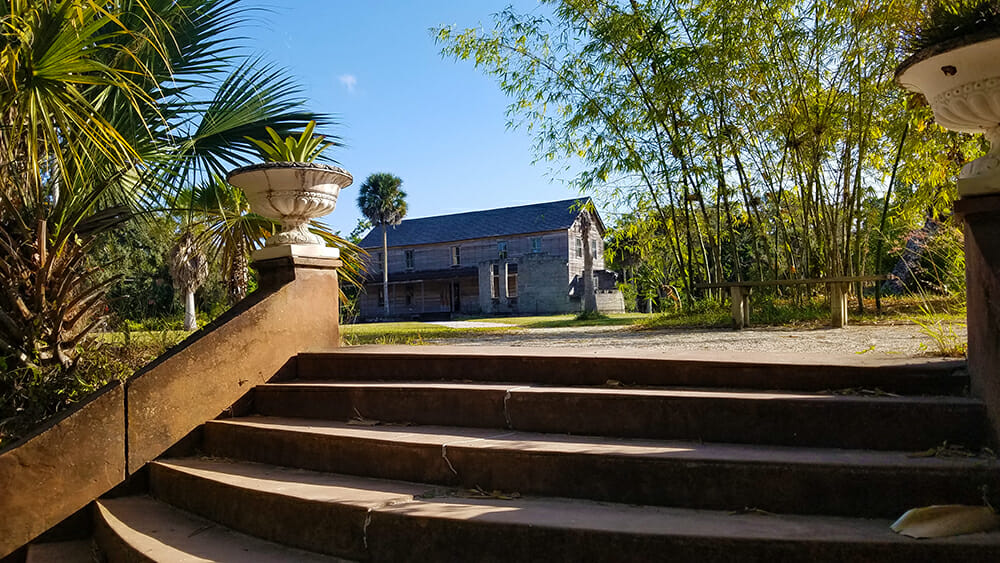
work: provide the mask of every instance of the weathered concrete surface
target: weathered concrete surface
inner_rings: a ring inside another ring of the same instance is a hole
[[[531,495],[582,498],[610,502],[730,510],[754,507],[777,513],[818,514],[867,517],[896,517],[911,508],[936,504],[980,504],[983,485],[994,491],[1000,481],[1000,463],[986,458],[942,458],[910,457],[906,452],[783,447],[558,435],[491,429],[422,426],[406,427],[364,427],[313,419],[261,417],[209,421],[205,427],[204,451],[210,455],[313,470],[449,486],[518,492]]]
[[[34,436],[0,453],[0,558],[6,556],[123,481],[128,476],[184,438],[199,425],[220,415],[258,384],[271,379],[288,378],[288,362],[300,351],[335,349],[339,343],[339,296],[336,269],[342,262],[333,259],[290,257],[254,263],[260,273],[259,289],[220,318],[192,336],[121,385],[107,387],[93,399],[77,407]]]
[[[151,482],[162,499],[242,533],[268,530],[266,538],[288,545],[365,561],[698,561],[830,561],[914,562],[919,561],[994,561],[1000,538],[998,533],[916,541],[891,532],[888,520],[853,519],[824,516],[764,515],[750,511],[746,514],[664,507],[615,505],[582,500],[535,498],[462,498],[462,491],[411,483],[321,473],[228,460],[182,459],[154,462]],[[237,512],[228,507],[237,502],[245,509]],[[209,502],[216,497],[226,502]]]
[[[267,465],[214,460],[181,459],[154,462],[150,467],[152,494],[163,502],[210,519],[237,531],[286,545],[316,552],[365,561],[364,526],[370,510],[401,502],[408,502],[432,488],[424,485],[401,483],[386,483],[382,490],[365,490],[372,480]]]
[[[120,384],[114,383],[101,390],[90,399],[78,405],[40,431],[0,453],[0,558],[7,555],[83,507],[121,482],[125,477],[125,431],[124,390]]]
[[[339,342],[339,298],[336,269],[341,264],[339,260],[288,258],[255,263],[261,273],[261,289],[257,298],[252,295],[219,320],[185,341],[180,349],[127,382],[129,451],[127,468],[130,474],[155,458],[207,420],[215,418],[258,384],[268,381],[298,352],[336,347]]]
[[[333,562],[337,560],[264,541],[237,533],[157,502],[147,497],[126,497],[128,498],[99,500],[95,505],[96,537],[103,550],[108,551],[108,561],[155,561],[159,562],[178,561],[208,561],[231,562],[250,561],[264,563],[308,563]]]
[[[1000,194],[962,199],[955,203],[955,212],[963,216],[965,223],[965,239],[967,294],[967,316],[969,369],[973,392],[985,401],[991,419],[995,442],[1000,443]]]
[[[91,540],[78,540],[59,542],[34,544],[29,547],[25,563],[92,563],[95,559]]]
[[[325,352],[300,354],[297,359],[298,378],[305,379],[348,380],[394,380],[413,381],[415,361],[420,363],[420,380],[465,380],[485,382],[519,382],[570,385],[602,385],[610,379],[626,385],[725,387],[744,389],[823,390],[855,387],[905,393],[950,393],[962,390],[968,384],[964,361],[925,359],[877,359],[860,356],[832,359],[814,355],[808,358],[794,354],[733,352],[660,352],[642,349],[566,348],[532,348],[529,353],[524,348],[495,346],[464,347],[459,346],[358,346]]]
[[[313,418],[344,421],[359,417],[389,423],[514,429],[527,431],[640,438],[701,440],[713,442],[913,451],[926,450],[946,442],[972,448],[980,448],[988,427],[983,402],[965,397],[886,397],[822,393],[758,392],[715,390],[556,387],[544,385],[432,382],[284,382],[256,387],[253,402],[257,413],[266,416]]]

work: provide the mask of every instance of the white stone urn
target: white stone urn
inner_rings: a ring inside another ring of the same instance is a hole
[[[242,189],[255,213],[281,223],[282,230],[265,241],[265,249],[290,245],[297,246],[324,246],[324,240],[308,230],[309,221],[332,212],[335,208],[340,190],[352,183],[353,179],[350,173],[338,167],[308,162],[271,162],[238,168],[228,174],[227,181],[234,186]]]
[[[896,73],[896,81],[906,89],[923,94],[933,110],[936,122],[947,129],[969,133],[984,133],[992,146],[987,154],[965,165],[960,173],[957,185],[960,197],[1000,193],[1000,37],[983,38],[974,36],[953,41],[919,51],[904,62]]]

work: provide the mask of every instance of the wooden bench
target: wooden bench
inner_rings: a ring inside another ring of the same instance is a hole
[[[734,328],[741,329],[750,324],[750,310],[749,297],[751,289],[755,287],[773,286],[826,284],[831,308],[831,319],[833,328],[841,328],[847,324],[847,310],[848,286],[852,283],[871,281],[882,281],[892,278],[888,273],[880,275],[832,277],[828,278],[797,279],[758,281],[707,283],[693,285],[697,289],[708,289],[729,288],[731,295],[731,308]]]

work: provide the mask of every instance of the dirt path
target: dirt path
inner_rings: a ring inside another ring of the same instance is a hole
[[[822,329],[796,330],[784,328],[753,328],[737,331],[722,329],[676,329],[656,331],[636,331],[626,327],[590,327],[525,329],[515,332],[499,334],[486,333],[474,338],[427,340],[428,343],[455,345],[492,345],[546,347],[585,347],[647,349],[661,351],[732,351],[765,352],[836,356],[858,356],[895,358],[924,356],[938,348],[933,339],[915,325],[881,325],[877,326],[849,326],[842,329]],[[965,343],[966,335],[965,326],[954,326],[954,339]]]

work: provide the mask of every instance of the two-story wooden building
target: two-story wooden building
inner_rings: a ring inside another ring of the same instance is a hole
[[[553,202],[406,220],[388,229],[389,317],[447,316],[451,314],[527,314],[576,312],[582,309],[583,240],[580,221],[583,205],[590,199],[572,199]],[[621,312],[624,308],[622,297],[616,286],[614,274],[604,270],[604,226],[597,214],[592,212],[590,240],[598,308],[604,312]],[[361,319],[385,317],[382,284],[382,230],[377,226],[359,244],[371,254],[365,290],[360,303]]]

